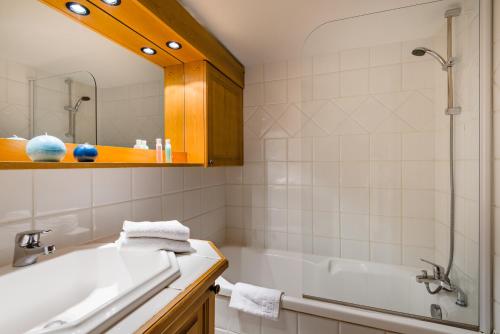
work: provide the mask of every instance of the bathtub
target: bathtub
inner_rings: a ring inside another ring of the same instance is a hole
[[[393,332],[419,334],[438,333],[442,334],[477,333],[472,329],[465,329],[424,320],[418,317],[430,316],[430,304],[439,304],[442,310],[444,320],[473,321],[477,318],[476,306],[462,307],[455,305],[455,295],[442,293],[433,296],[427,293],[424,286],[415,282],[415,277],[420,271],[414,268],[275,250],[229,246],[220,248],[229,261],[229,267],[218,281],[221,291],[216,300],[216,326],[218,333],[263,333],[267,332],[290,333],[318,333],[316,328],[341,328],[341,333],[353,333],[366,332],[361,328],[368,327],[375,333]],[[235,282],[243,282],[284,291],[282,302],[280,319],[276,322],[242,314],[228,307],[228,302]],[[405,314],[419,315],[410,317]],[[303,326],[312,326],[309,330]]]

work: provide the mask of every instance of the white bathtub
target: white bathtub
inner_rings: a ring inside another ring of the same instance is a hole
[[[473,306],[463,308],[454,304],[456,296],[449,294],[440,294],[433,296],[427,293],[424,286],[414,280],[419,271],[413,268],[407,267],[351,260],[273,250],[230,246],[220,248],[229,261],[229,267],[223,275],[224,279],[218,281],[221,286],[221,293],[217,300],[216,324],[222,334],[226,330],[239,333],[254,333],[266,332],[256,327],[277,326],[271,322],[264,320],[251,320],[256,323],[246,325],[246,329],[239,329],[240,325],[230,326],[234,319],[228,319],[228,314],[232,311],[232,318],[239,315],[226,307],[234,282],[243,282],[281,290],[285,292],[282,302],[282,308],[286,314],[286,323],[281,326],[294,326],[293,321],[300,327],[302,323],[312,322],[309,318],[301,322],[300,318],[309,315],[319,316],[321,321],[327,321],[323,318],[334,319],[341,326],[356,324],[373,328],[400,333],[474,333],[473,331],[375,310],[370,310],[348,305],[303,298],[303,294],[347,303],[368,306],[372,308],[390,310],[394,312],[426,316],[430,316],[430,305],[434,303],[441,306],[443,313],[443,319],[462,322],[473,321],[477,315]],[[298,332],[294,329],[286,329],[283,333]]]

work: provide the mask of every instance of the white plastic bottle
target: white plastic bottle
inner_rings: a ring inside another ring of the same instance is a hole
[[[165,162],[168,163],[172,163],[172,151],[170,139],[165,139]]]
[[[149,146],[147,144],[147,140],[142,140],[142,148],[148,150],[149,148]]]
[[[156,141],[156,162],[160,163],[163,162],[163,155],[162,140],[161,138],[157,138]]]
[[[133,148],[136,149],[141,149],[142,147],[142,141],[140,139],[136,139],[136,143]]]

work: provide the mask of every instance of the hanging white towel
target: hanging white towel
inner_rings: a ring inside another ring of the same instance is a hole
[[[176,220],[170,221],[158,221],[152,222],[148,221],[140,222],[124,221],[123,226],[123,230],[126,234],[127,237],[132,238],[148,237],[153,238],[162,238],[183,241],[189,240],[190,234],[190,229]]]
[[[244,283],[236,283],[233,288],[230,301],[229,306],[238,310],[254,315],[273,320],[278,320],[280,307],[280,302],[283,292],[275,290]]]
[[[171,251],[177,253],[190,253],[195,251],[190,245],[189,241],[182,241],[159,238],[128,238],[125,233],[121,231],[119,239],[114,242],[121,247],[128,248],[134,248],[151,249]]]

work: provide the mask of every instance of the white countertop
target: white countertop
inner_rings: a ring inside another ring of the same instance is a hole
[[[138,329],[145,323],[154,316],[186,288],[214,265],[220,258],[207,241],[190,239],[192,247],[196,250],[193,254],[177,255],[178,264],[180,268],[181,276],[171,284],[121,320],[106,332],[112,334],[121,334],[132,333]]]

